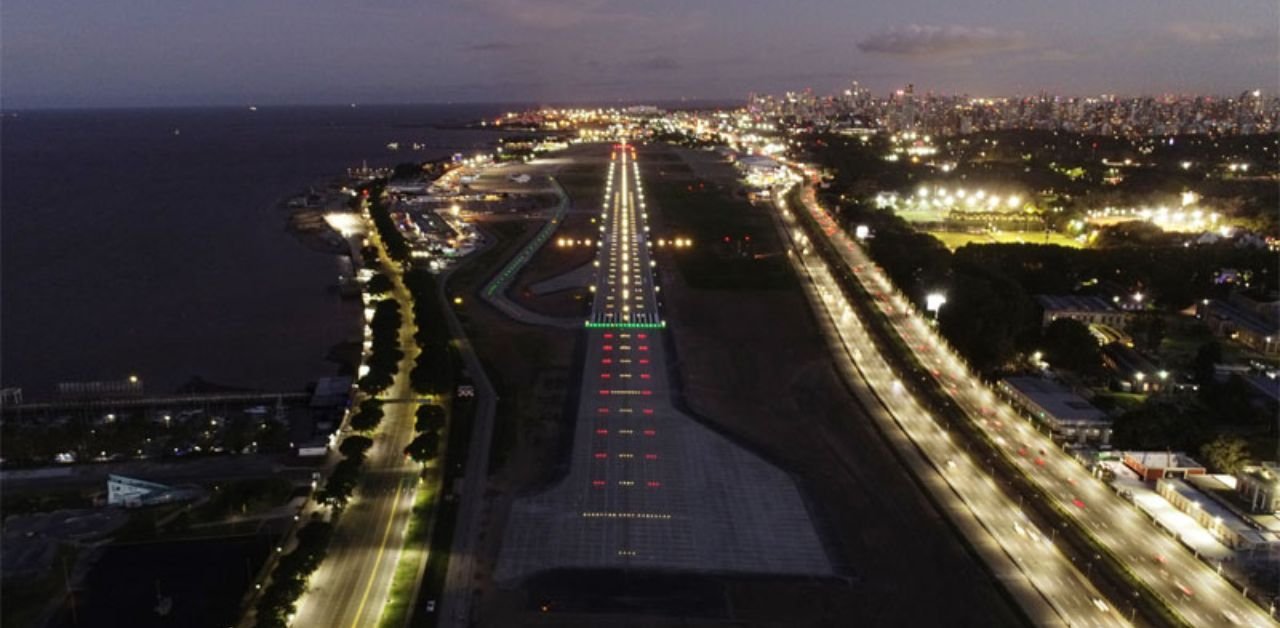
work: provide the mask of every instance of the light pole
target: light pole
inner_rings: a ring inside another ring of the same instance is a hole
[[[926,309],[933,313],[933,322],[936,324],[940,309],[947,301],[945,294],[937,292],[926,294]]]

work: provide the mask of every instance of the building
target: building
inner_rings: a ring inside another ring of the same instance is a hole
[[[1158,494],[1166,499],[1170,504],[1194,519],[1197,523],[1225,545],[1236,550],[1248,550],[1264,547],[1275,542],[1275,537],[1256,528],[1229,508],[1202,492],[1187,482],[1177,478],[1162,478],[1157,481],[1156,489]]]
[[[1122,463],[1139,475],[1142,480],[1150,482],[1165,478],[1184,478],[1190,475],[1203,475],[1206,471],[1203,465],[1180,452],[1152,451],[1127,451],[1122,453]]]
[[[176,488],[161,484],[114,474],[109,474],[108,479],[108,505],[130,508],[175,503],[192,500],[202,494],[198,488]]]
[[[1116,329],[1123,329],[1127,322],[1129,313],[1119,309],[1113,304],[1102,298],[1094,296],[1060,295],[1037,295],[1036,299],[1042,309],[1042,326],[1046,327],[1055,320],[1062,318],[1068,318],[1079,321],[1087,325],[1103,325]]]
[[[1101,348],[1103,362],[1110,374],[1114,386],[1122,391],[1146,394],[1162,391],[1170,382],[1168,371],[1159,368],[1134,349],[1122,343],[1112,341]]]
[[[65,401],[77,400],[82,401],[129,398],[135,398],[143,396],[143,384],[139,378],[132,376],[127,379],[114,381],[74,382],[62,382],[57,384],[56,389],[57,399]]]
[[[1103,445],[1109,443],[1112,429],[1110,420],[1103,411],[1095,407],[1082,397],[1055,382],[1038,377],[1021,376],[1004,378],[997,387],[1026,413],[1035,419],[1049,426],[1055,437],[1068,441]]]
[[[1280,513],[1280,463],[1274,462],[1264,462],[1259,465],[1247,465],[1236,475],[1237,483],[1236,491],[1241,498],[1249,503],[1251,511],[1257,513]]]
[[[1253,350],[1268,355],[1280,354],[1280,323],[1273,319],[1246,308],[1237,303],[1213,299],[1201,301],[1197,308],[1197,317],[1206,323],[1216,336],[1236,341]]]

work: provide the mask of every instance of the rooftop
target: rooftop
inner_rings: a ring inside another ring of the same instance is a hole
[[[1250,544],[1260,544],[1274,540],[1263,534],[1226,507],[1183,480],[1172,478],[1159,479],[1158,484],[1165,484],[1179,495],[1193,504],[1193,508],[1202,510],[1216,521],[1220,521],[1223,526]]]
[[[1004,383],[1032,401],[1057,420],[1079,422],[1094,421],[1110,423],[1105,413],[1091,404],[1081,396],[1053,381],[1037,377],[1026,376],[1006,377]]]
[[[1157,469],[1204,469],[1203,465],[1181,452],[1155,451],[1124,451],[1123,456],[1146,468]]]
[[[1211,300],[1208,305],[1209,315],[1228,319],[1237,327],[1258,335],[1266,336],[1273,335],[1280,335],[1280,327],[1258,315],[1234,304],[1219,300]]]
[[[1100,297],[1094,296],[1064,295],[1037,295],[1035,300],[1047,311],[1076,311],[1099,312],[1113,312],[1118,311],[1113,304]]]

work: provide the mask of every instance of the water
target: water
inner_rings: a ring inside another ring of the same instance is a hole
[[[297,390],[316,377],[336,372],[325,354],[338,342],[359,337],[358,306],[340,300],[333,289],[339,268],[335,257],[307,249],[285,230],[287,213],[275,207],[278,201],[366,159],[371,166],[480,150],[496,137],[488,132],[431,128],[499,113],[494,106],[369,107],[36,111],[5,114],[0,133],[0,384],[21,387],[28,398],[48,395],[58,381],[113,380],[139,374],[149,392],[169,392],[195,376],[217,383],[268,390]],[[415,141],[428,147],[421,152],[404,150]],[[385,146],[398,141],[403,149],[392,153]]]

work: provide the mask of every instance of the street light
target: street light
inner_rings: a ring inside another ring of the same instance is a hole
[[[935,292],[926,295],[926,309],[934,314],[934,320],[936,320],[940,309],[947,302],[945,294]]]

